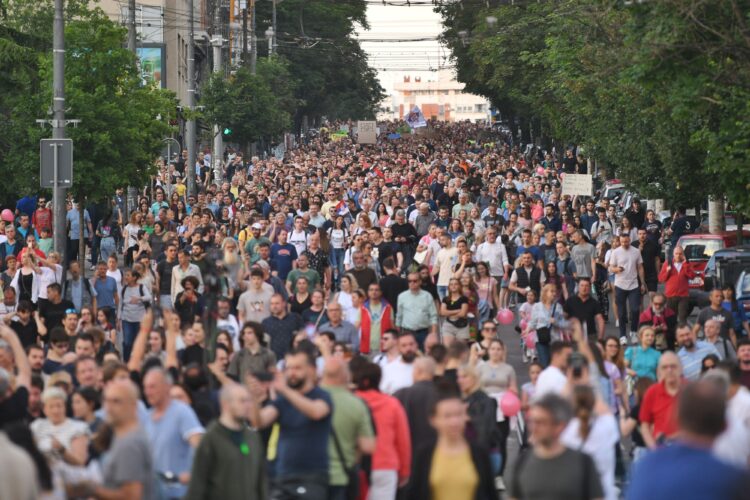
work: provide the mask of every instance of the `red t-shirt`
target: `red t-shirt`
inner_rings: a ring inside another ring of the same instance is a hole
[[[663,435],[667,437],[673,436],[678,430],[678,425],[676,416],[678,395],[673,396],[668,393],[663,382],[652,385],[647,391],[641,404],[639,416],[641,423],[649,423],[653,424],[653,434],[656,439]]]

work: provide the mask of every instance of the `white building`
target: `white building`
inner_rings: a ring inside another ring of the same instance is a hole
[[[489,120],[490,116],[490,102],[486,98],[464,92],[465,84],[456,81],[454,71],[445,69],[437,71],[437,80],[424,80],[420,77],[403,76],[403,81],[394,83],[394,93],[392,97],[392,107],[388,119],[403,119],[415,105],[419,106],[426,119],[436,118],[441,121],[452,122],[469,120],[473,122]]]

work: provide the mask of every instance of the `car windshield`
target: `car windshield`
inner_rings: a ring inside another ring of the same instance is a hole
[[[685,256],[688,260],[705,260],[710,258],[715,252],[724,248],[723,240],[719,239],[684,238],[680,240],[680,245],[684,248]]]
[[[740,285],[741,296],[745,296],[750,295],[750,274],[744,273],[743,274],[742,281]]]

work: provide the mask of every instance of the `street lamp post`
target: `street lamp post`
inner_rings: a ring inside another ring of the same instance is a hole
[[[265,36],[268,42],[268,57],[270,58],[273,54],[273,41],[275,32],[274,32],[273,28],[268,28],[265,32]]]

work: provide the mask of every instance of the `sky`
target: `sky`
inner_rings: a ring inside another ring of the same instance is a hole
[[[450,64],[448,51],[435,40],[425,41],[400,41],[378,42],[374,40],[398,40],[420,38],[436,38],[441,31],[441,19],[439,14],[433,12],[431,4],[393,5],[384,5],[371,2],[368,6],[367,17],[371,30],[357,30],[363,49],[368,53],[370,65],[377,69],[381,83],[387,95],[392,95],[394,82],[402,80],[404,76],[421,76],[423,81],[437,80],[437,72],[431,71]]]

